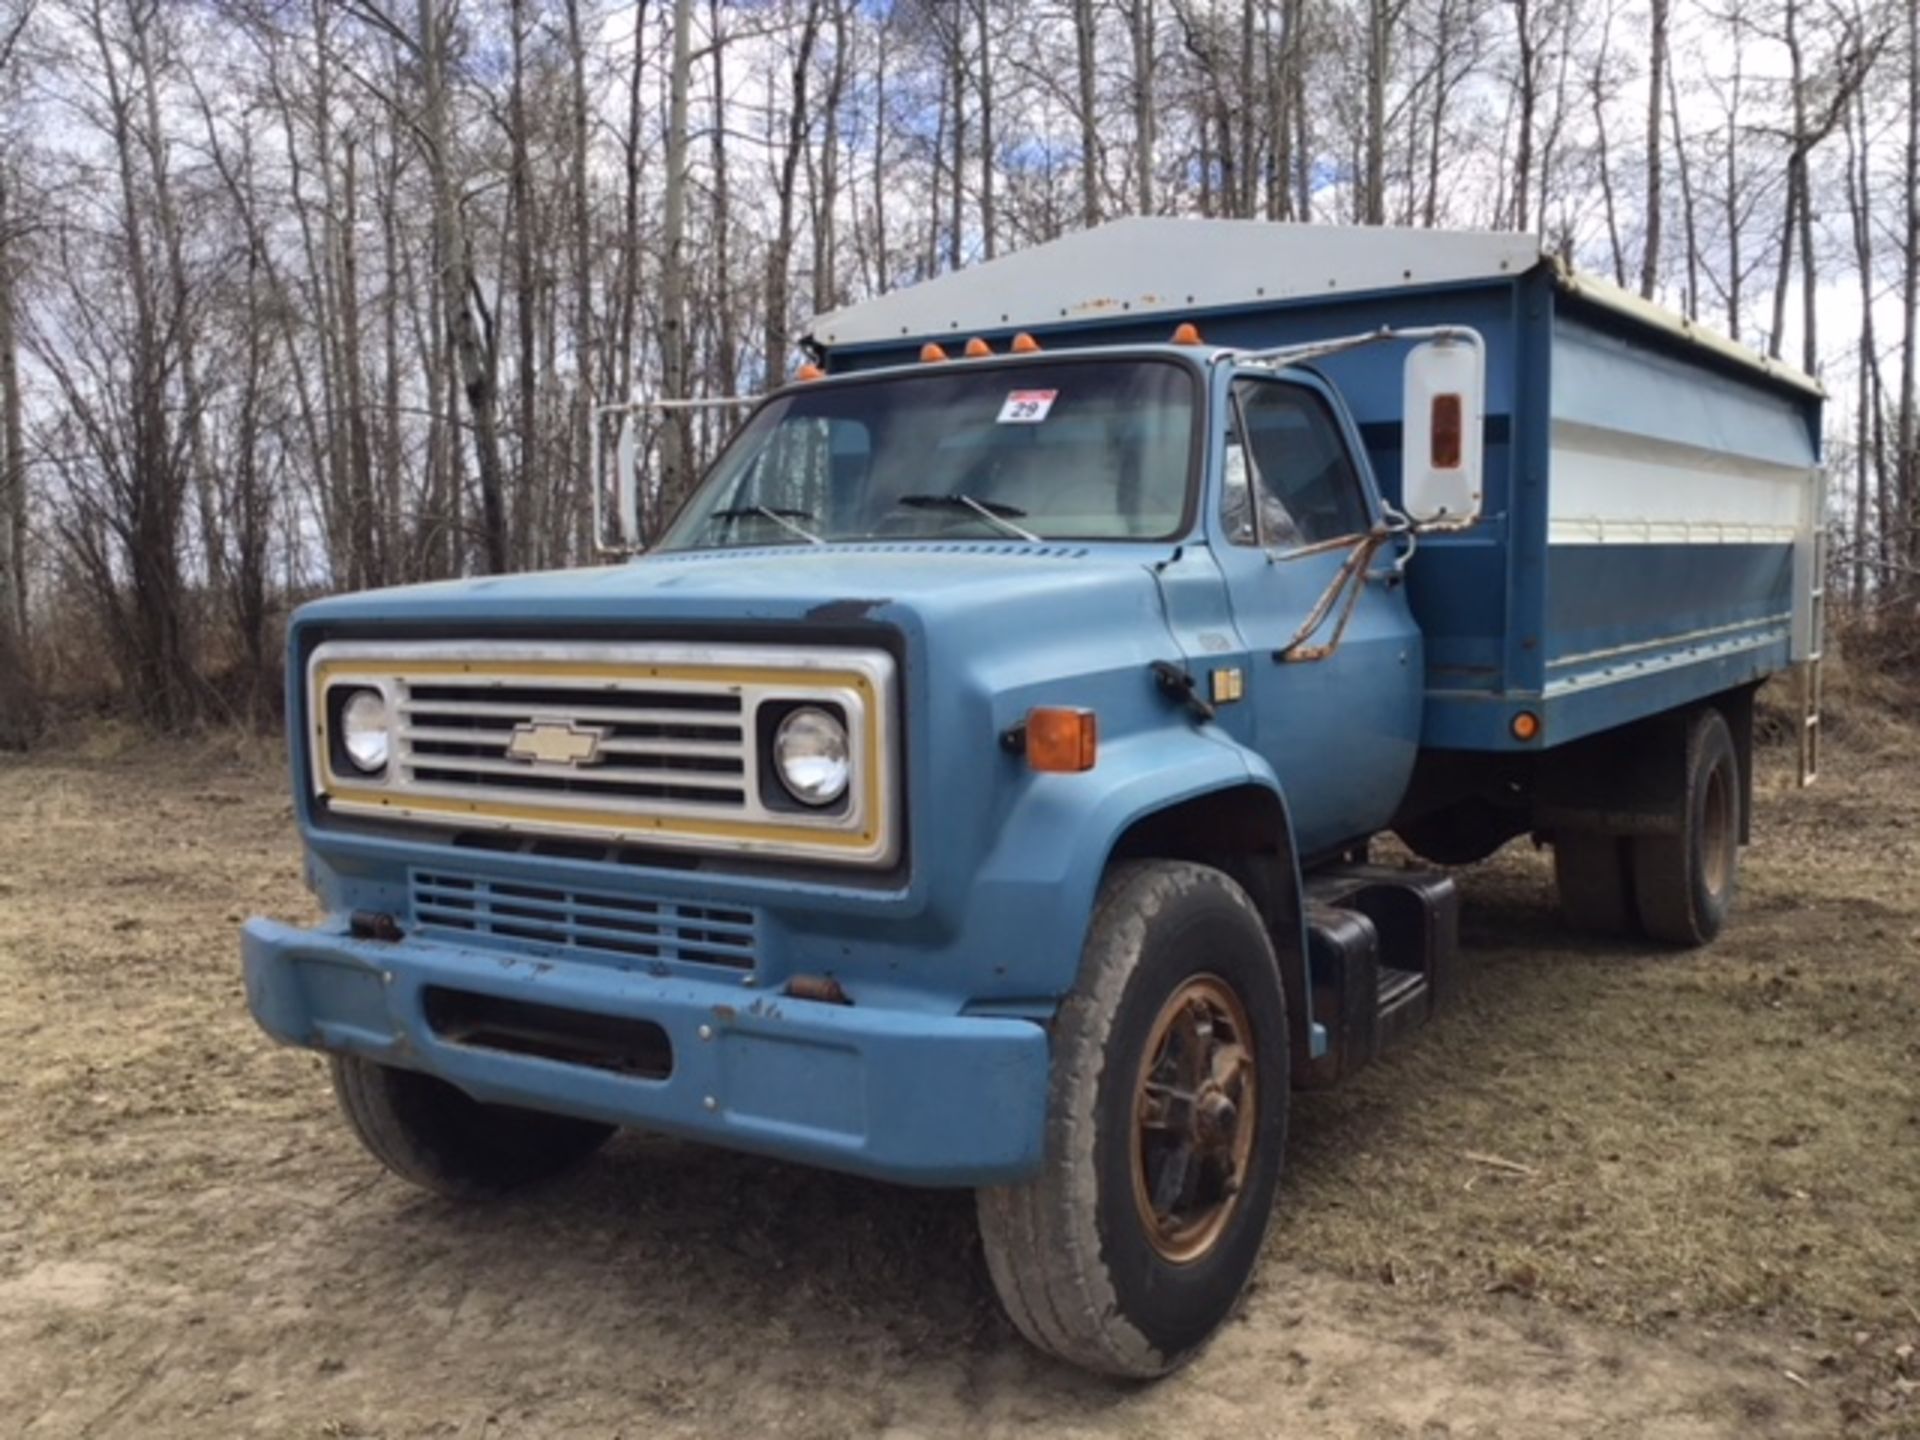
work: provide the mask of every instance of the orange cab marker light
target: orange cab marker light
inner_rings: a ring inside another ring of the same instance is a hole
[[[1186,346],[1198,346],[1204,343],[1196,326],[1191,322],[1181,322],[1175,329],[1171,337],[1171,344]]]
[[[1521,711],[1514,716],[1510,726],[1511,732],[1515,739],[1524,742],[1532,741],[1538,737],[1541,727],[1539,717],[1530,711]]]
[[[817,365],[810,363],[805,363],[800,366],[795,374],[795,380],[802,382],[815,381],[824,378],[826,372]]]
[[[1014,354],[1027,354],[1039,352],[1042,347],[1028,332],[1020,332],[1013,337],[1010,346],[1010,352]]]
[[[919,356],[920,361],[924,363],[933,363],[945,361],[949,358],[943,347],[936,343],[929,342],[922,347]]]
[[[1095,713],[1087,709],[1063,707],[1036,707],[1028,712],[1026,723],[1026,755],[1031,770],[1048,773],[1077,773],[1094,769],[1097,751],[1097,725]]]
[[[991,347],[983,338],[973,337],[966,342],[963,353],[966,358],[984,358],[992,355]]]

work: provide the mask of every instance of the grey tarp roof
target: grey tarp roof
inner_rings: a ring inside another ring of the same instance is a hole
[[[1089,319],[1183,314],[1304,297],[1500,278],[1550,264],[1564,289],[1800,388],[1819,394],[1816,382],[1604,281],[1574,274],[1554,257],[1543,254],[1535,237],[1515,233],[1156,217],[1122,218],[818,316],[809,335],[829,347],[1054,326]]]

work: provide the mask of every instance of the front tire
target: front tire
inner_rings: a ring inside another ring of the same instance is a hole
[[[1118,866],[1102,886],[1076,985],[1056,1016],[1045,1166],[1028,1182],[978,1191],[978,1221],[992,1280],[1011,1319],[1034,1345],[1070,1363],[1118,1377],[1145,1378],[1165,1374],[1189,1358],[1231,1313],[1257,1261],[1271,1213],[1287,1135],[1289,1028],[1277,962],[1263,920],[1244,890],[1218,869],[1182,862],[1143,862]]]
[[[614,1126],[507,1106],[483,1104],[441,1079],[349,1055],[331,1056],[332,1081],[339,1106],[349,1126],[366,1149],[390,1171],[413,1184],[446,1197],[464,1199],[492,1196],[560,1172],[588,1157],[612,1135]]]

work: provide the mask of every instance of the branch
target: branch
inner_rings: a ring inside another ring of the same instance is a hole
[[[420,42],[390,17],[372,0],[341,0],[345,9],[366,23],[383,32],[391,39],[418,59],[425,59]]]

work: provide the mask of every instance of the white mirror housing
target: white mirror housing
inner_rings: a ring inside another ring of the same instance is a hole
[[[636,429],[637,416],[630,409],[623,417],[616,447],[613,527],[616,547],[629,550],[638,549],[644,545],[640,511],[639,444]]]
[[[1472,332],[1461,332],[1460,338],[1439,338],[1419,344],[1406,356],[1404,384],[1401,509],[1422,529],[1466,528],[1478,520],[1483,506],[1484,356],[1482,345]]]

